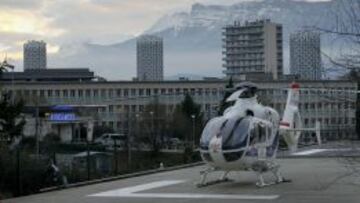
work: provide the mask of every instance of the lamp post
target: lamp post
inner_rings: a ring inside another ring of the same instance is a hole
[[[195,117],[197,117],[193,114],[191,115],[192,121],[192,128],[193,126],[192,131],[192,146],[191,146],[193,150],[195,147]]]
[[[154,112],[152,111],[149,112],[151,116],[151,133],[150,137],[153,138],[155,137],[154,126]],[[154,145],[154,143],[150,143],[153,145]],[[153,140],[152,140],[153,142],[155,141]]]

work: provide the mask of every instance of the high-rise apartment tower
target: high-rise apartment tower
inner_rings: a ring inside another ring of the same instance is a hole
[[[163,80],[163,41],[161,37],[150,35],[142,35],[137,40],[137,79],[141,81],[159,81]]]
[[[24,70],[35,69],[46,69],[47,63],[46,44],[45,42],[41,41],[35,41],[31,40],[24,44],[23,49],[23,60]]]
[[[237,77],[242,78],[243,76],[254,75],[270,75],[270,78],[275,79],[275,80],[281,77],[283,73],[283,56],[282,33],[282,25],[274,23],[267,19],[268,20],[259,20],[242,24],[240,22],[236,22],[232,25],[224,27],[223,35],[224,61],[223,66],[227,69],[223,72],[229,77]]]
[[[300,32],[294,33],[290,35],[290,70],[291,74],[296,75],[301,79],[314,80],[321,79],[321,65],[320,42],[320,34],[318,33],[307,31]]]

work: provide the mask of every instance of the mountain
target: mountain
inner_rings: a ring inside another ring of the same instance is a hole
[[[284,58],[285,71],[287,70],[289,54],[288,47],[289,33],[291,33],[309,27],[315,26],[325,28],[332,28],[335,21],[331,11],[336,11],[338,0],[315,2],[288,0],[260,0],[256,1],[248,1],[240,2],[230,6],[194,4],[189,12],[180,12],[166,15],[161,18],[152,26],[143,33],[149,34],[155,34],[164,38],[164,61],[165,75],[175,75],[181,73],[189,73],[197,75],[222,76],[222,29],[225,25],[232,24],[235,20],[241,22],[269,18],[274,22],[283,24]],[[125,42],[106,45],[86,44],[82,45],[80,51],[71,55],[67,54],[66,57],[60,57],[62,53],[70,53],[65,48],[60,52],[58,57],[54,57],[54,62],[63,64],[63,66],[89,66],[93,69],[100,75],[110,79],[129,79],[136,75],[136,37]],[[330,46],[330,39],[322,38],[322,50],[327,50]]]

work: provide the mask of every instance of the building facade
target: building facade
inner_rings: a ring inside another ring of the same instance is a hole
[[[276,80],[282,76],[283,72],[283,56],[282,33],[282,26],[279,24],[273,23],[269,20],[260,20],[252,22],[246,22],[243,24],[236,22],[232,25],[224,27],[223,36],[223,41],[224,67],[227,69],[223,72],[229,77],[237,77],[242,79],[246,79],[246,76],[255,75],[262,75],[266,74],[271,76],[271,78]]]
[[[101,125],[111,127],[117,132],[126,134],[130,129],[129,121],[136,119],[142,119],[137,117],[146,111],[146,105],[153,101],[156,97],[160,103],[165,105],[166,111],[169,116],[174,112],[175,108],[183,99],[186,93],[190,94],[197,103],[201,105],[205,121],[216,116],[219,104],[223,97],[227,81],[181,81],[147,82],[131,81],[109,82],[98,82],[88,81],[78,82],[71,81],[67,82],[15,82],[12,86],[11,82],[2,82],[1,86],[3,91],[14,91],[16,96],[24,98],[28,103],[36,99],[38,105],[48,106],[57,105],[90,106],[98,108],[90,115],[88,111],[81,115],[93,118],[95,125]],[[320,121],[322,137],[325,139],[348,138],[355,136],[356,118],[355,112],[356,94],[348,91],[356,91],[357,87],[356,82],[346,81],[299,81],[301,87],[310,89],[301,90],[300,102],[299,107],[304,127],[309,128],[314,127],[316,121]],[[263,104],[275,108],[281,116],[285,107],[287,94],[286,88],[288,88],[291,81],[254,81],[259,87],[258,99]],[[31,133],[30,129],[27,133]]]
[[[37,69],[46,69],[47,65],[47,58],[46,43],[42,41],[35,41],[31,40],[24,44],[23,49],[23,60],[24,70]]]
[[[302,79],[313,80],[317,80],[321,79],[321,70],[320,35],[319,33],[310,32],[305,30],[304,32],[300,32],[294,33],[290,35],[290,70],[291,74],[296,75]]]
[[[140,81],[163,81],[163,39],[157,36],[149,35],[142,35],[137,40],[137,79]]]

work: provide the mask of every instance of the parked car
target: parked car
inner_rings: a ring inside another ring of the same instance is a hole
[[[110,133],[106,133],[102,135],[94,140],[94,143],[106,146],[107,149],[113,149],[114,145],[115,144],[117,148],[124,148],[126,147],[126,143],[127,139],[126,135],[122,134]]]

